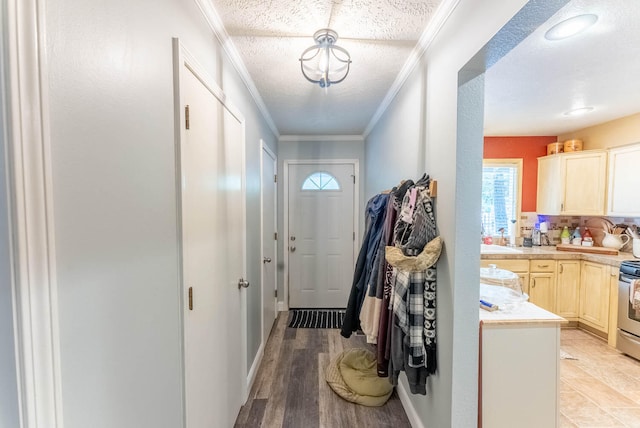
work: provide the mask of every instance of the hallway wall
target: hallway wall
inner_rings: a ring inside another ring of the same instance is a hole
[[[278,299],[279,303],[283,302],[284,294],[284,267],[283,263],[287,260],[288,254],[285,250],[287,239],[284,235],[284,192],[284,161],[289,160],[349,159],[358,159],[360,172],[359,185],[360,196],[359,201],[359,220],[360,228],[358,242],[362,239],[364,209],[367,200],[364,196],[365,158],[364,141],[323,141],[322,137],[318,137],[318,141],[280,141],[278,146],[279,150],[278,155],[278,231],[279,235],[278,244]]]
[[[483,82],[482,76],[467,82],[459,93],[459,73],[476,54],[527,2],[523,0],[508,2],[493,0],[480,4],[472,0],[461,0],[398,95],[366,140],[367,196],[371,195],[407,176],[419,176],[422,168],[438,181],[438,194],[435,203],[439,232],[444,241],[443,252],[438,263],[438,371],[427,384],[428,396],[409,396],[415,422],[428,427],[471,427],[477,425],[478,291],[477,287],[479,259],[479,247],[475,238],[480,232],[479,217],[472,213],[480,210],[479,186],[482,161],[482,110]],[[507,53],[514,45],[497,43],[490,55],[480,55],[470,71],[482,72],[487,63]],[[525,19],[511,35],[512,40],[525,35],[537,27]],[[536,6],[537,2],[531,1],[531,8],[559,8],[563,0]],[[401,378],[405,391],[409,391],[404,374]]]
[[[50,80],[51,138],[60,324],[63,404],[65,428],[96,427],[141,427],[174,428],[183,426],[180,301],[175,170],[172,37],[177,37],[221,87],[246,118],[248,280],[253,284],[248,290],[248,366],[252,362],[260,343],[259,301],[260,295],[259,262],[256,251],[259,232],[259,143],[261,137],[275,150],[275,139],[194,1],[168,0],[113,0],[106,2],[75,0],[52,0],[47,2],[46,25]]]

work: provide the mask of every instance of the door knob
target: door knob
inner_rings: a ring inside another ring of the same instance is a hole
[[[238,282],[238,288],[247,288],[250,286],[250,282],[241,278],[240,278]]]
[[[270,259],[272,258],[266,257],[263,258],[263,263],[271,263],[272,260]]]
[[[295,246],[291,246],[290,249],[291,252],[295,252],[296,248]]]

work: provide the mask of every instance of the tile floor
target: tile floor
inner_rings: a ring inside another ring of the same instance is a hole
[[[581,330],[575,329],[563,329],[561,335],[561,349],[573,356],[575,360],[561,359],[560,380],[560,427],[640,427],[640,362],[622,354],[607,345],[605,341]]]

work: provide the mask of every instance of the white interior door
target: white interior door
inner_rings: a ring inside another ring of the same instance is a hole
[[[183,285],[184,293],[184,338],[186,421],[189,428],[232,427],[244,398],[245,357],[243,353],[242,292],[237,286],[244,267],[244,211],[242,160],[243,129],[241,123],[229,113],[219,100],[203,82],[202,78],[181,64],[180,75],[180,94],[182,106],[189,105],[189,129],[182,123],[180,150]]]
[[[355,181],[355,167],[353,163],[342,164],[290,164],[288,168],[288,232],[287,243],[289,275],[289,306],[293,308],[341,308],[346,307],[353,275],[355,230],[354,213]]]
[[[265,146],[262,147],[262,183],[261,190],[262,212],[262,327],[262,340],[264,344],[268,338],[275,319],[276,311],[276,299],[275,295],[276,283],[276,263],[277,243],[275,235],[276,231],[276,156]]]

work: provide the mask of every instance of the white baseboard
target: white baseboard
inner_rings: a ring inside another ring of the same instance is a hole
[[[278,301],[278,311],[280,312],[287,311],[290,309],[285,305],[284,301]]]
[[[412,402],[409,397],[409,394],[405,388],[404,383],[405,382],[399,381],[396,390],[405,411],[410,422],[412,428],[425,428]]]
[[[259,348],[255,358],[249,371],[247,377],[247,384],[245,402],[248,398],[257,375],[257,372],[260,366],[262,359],[264,355],[264,348],[265,344],[263,342]]]

